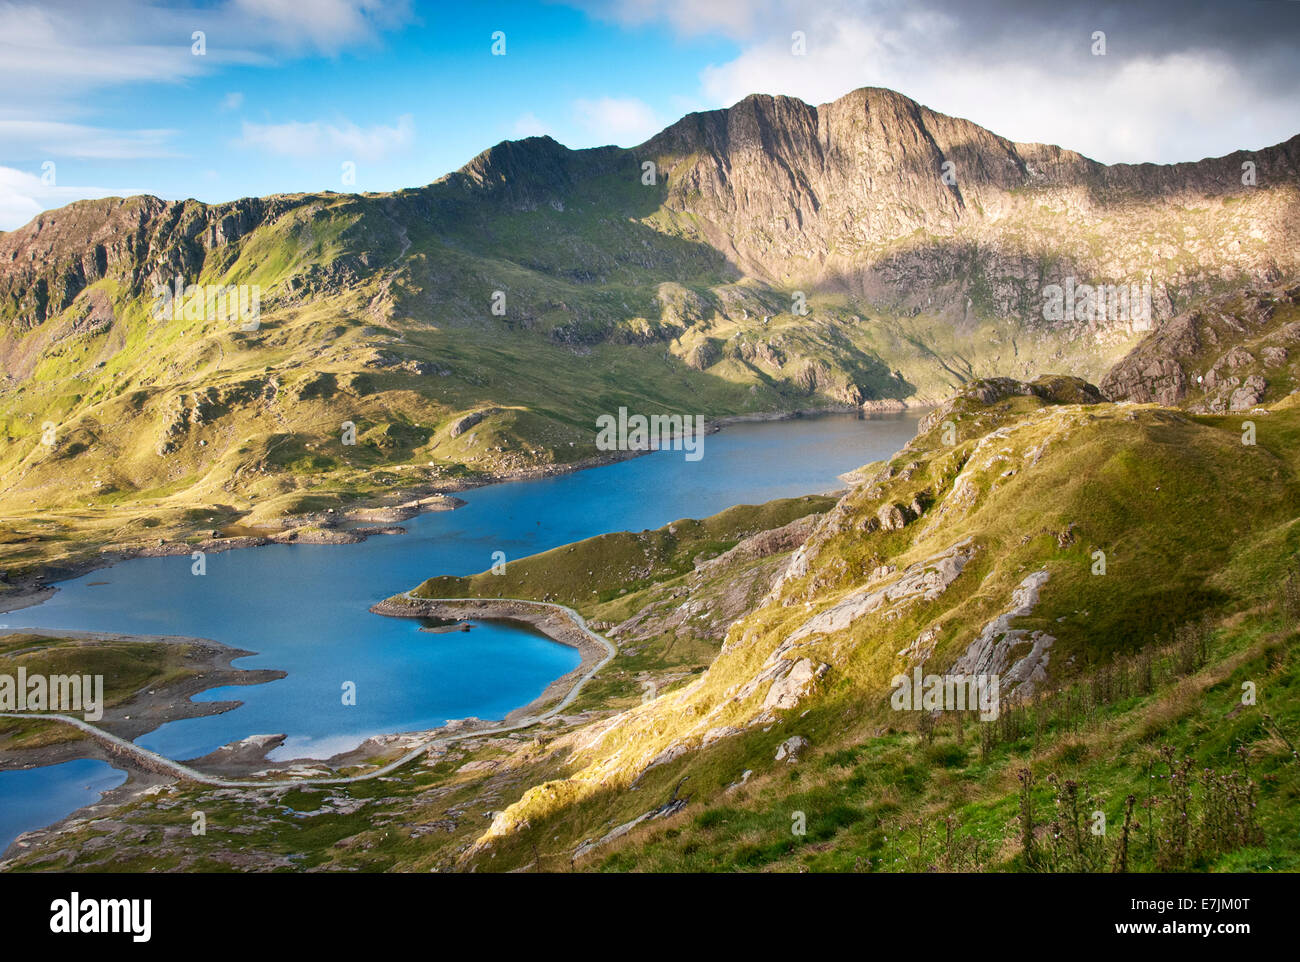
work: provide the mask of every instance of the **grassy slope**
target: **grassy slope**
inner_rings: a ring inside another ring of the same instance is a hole
[[[702,610],[694,617],[672,625],[649,623],[631,643],[621,640],[617,659],[586,686],[574,705],[576,711],[625,708],[642,699],[646,690],[667,690],[706,669],[716,656],[727,623],[711,616],[738,603],[749,610],[758,603],[777,566],[788,557],[788,551],[764,558],[735,561],[696,577],[696,565],[723,554],[744,538],[832,508],[835,499],[823,496],[810,496],[732,507],[704,520],[682,519],[652,531],[609,533],[508,563],[500,576],[487,572],[467,577],[446,576],[429,579],[412,592],[417,597],[484,597],[527,598],[569,604],[596,626],[608,628],[649,607],[676,608],[684,597]],[[735,590],[736,585],[752,585],[752,591],[724,606],[718,596]]]
[[[0,674],[16,677],[19,668],[25,668],[29,675],[102,675],[104,679],[104,708],[121,703],[146,686],[164,685],[191,676],[194,669],[184,667],[186,646],[161,643],[111,642],[94,642],[24,633],[15,633],[0,637]],[[14,719],[0,719],[0,749],[36,747],[61,741],[75,741],[81,736],[67,726]]]
[[[467,577],[442,576],[429,579],[413,591],[414,597],[511,597],[555,601],[572,606],[588,617],[603,621],[623,620],[616,613],[636,611],[642,604],[637,600],[648,588],[678,581],[698,563],[721,554],[747,536],[781,526],[810,513],[823,512],[835,503],[830,497],[809,496],[774,501],[758,506],[738,505],[704,520],[682,519],[652,531],[604,534],[506,564],[500,576],[490,571]]]
[[[1024,765],[1088,781],[1109,799],[1111,817],[1154,747],[1167,742],[1220,769],[1232,764],[1226,749],[1249,745],[1257,755],[1261,823],[1274,829],[1267,847],[1249,857],[1274,866],[1295,864],[1294,847],[1275,831],[1297,786],[1288,751],[1261,724],[1260,708],[1243,709],[1225,725],[1244,678],[1255,678],[1281,730],[1295,732],[1300,718],[1293,700],[1295,621],[1284,612],[1277,588],[1297,548],[1295,470],[1300,451],[1300,415],[1281,410],[1266,421],[1267,442],[1243,449],[1237,419],[1195,418],[1156,409],[1054,407],[1021,397],[986,410],[958,405],[959,440],[951,450],[937,443],[937,428],[894,459],[895,473],[915,461],[909,481],[893,480],[877,498],[866,484],[846,498],[847,518],[858,518],[883,497],[903,501],[927,485],[939,498],[972,456],[976,503],[925,535],[925,517],[898,533],[835,533],[818,547],[808,575],[785,586],[785,599],[828,604],[878,562],[903,563],[970,533],[982,547],[976,561],[938,600],[914,607],[892,622],[866,617],[847,632],[811,647],[832,669],[812,699],[769,729],[722,741],[641,774],[635,795],[626,791],[649,758],[698,729],[694,720],[754,670],[770,650],[808,615],[803,605],[771,605],[733,627],[727,648],[688,697],[662,697],[575,760],[575,777],[532,790],[504,818],[509,831],[491,838],[492,868],[532,858],[531,846],[540,836],[573,844],[646,810],[685,775],[698,801],[720,802],[722,790],[748,768],[760,774],[758,787],[740,791],[723,806],[740,810],[639,829],[609,867],[852,866],[859,857],[880,868],[890,820],[952,814],[983,842],[989,864],[1011,864],[1016,851],[1000,841],[1015,810],[1015,770]],[[1056,683],[1172,634],[1177,625],[1208,612],[1217,622],[1210,663],[1188,680],[1171,679],[1157,691],[1110,712],[1100,709],[1075,732],[1052,731],[1036,742],[1012,741],[977,763],[955,745],[936,754],[899,730],[910,726],[887,708],[888,677],[901,666],[896,653],[928,625],[940,626],[936,664],[948,663],[986,620],[1005,608],[1012,588],[1025,574],[1045,565],[1053,575],[1038,608],[1022,627],[1048,627],[1058,638],[1051,660]],[[771,762],[776,745],[794,733],[813,741],[813,764],[791,769]],[[802,838],[789,835],[791,811],[806,811],[816,830]],[[1098,545],[1108,552],[1108,575],[1091,576],[1091,553]],[[1004,442],[978,449],[979,440],[1001,424],[1013,427]],[[1024,467],[1023,454],[1052,439],[1037,466]],[[1005,447],[1021,470],[1005,479],[1006,462],[992,460]],[[713,725],[746,717],[744,707],[710,718]],[[1062,547],[1055,537],[1073,522],[1075,539]]]

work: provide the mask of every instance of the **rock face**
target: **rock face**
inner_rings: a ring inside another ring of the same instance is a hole
[[[1013,619],[1030,615],[1036,607],[1042,587],[1049,581],[1049,573],[1044,569],[1027,576],[1013,592],[1010,608],[988,623],[949,670],[949,674],[968,675],[999,675],[1003,697],[1026,697],[1032,694],[1036,687],[1046,681],[1050,647],[1056,639],[1045,632],[1011,628]],[[1031,649],[1012,664],[1012,652],[1028,643]]]
[[[1249,410],[1259,404],[1262,400],[1268,384],[1260,375],[1252,375],[1247,377],[1242,385],[1234,390],[1229,399],[1228,410],[1234,412]]]
[[[669,189],[669,204],[705,215],[726,233],[739,253],[758,269],[775,258],[803,257],[905,235],[918,228],[947,232],[991,189],[1010,190],[1037,176],[1047,182],[1076,182],[1100,167],[1074,153],[1051,148],[1025,159],[1013,144],[969,122],[938,114],[891,90],[860,89],[819,108],[790,97],[750,96],[729,109],[689,115],[642,146],[645,155],[693,158],[686,166],[674,167]],[[949,157],[962,168],[955,185],[946,184],[939,174]]]
[[[1103,165],[1062,147],[1014,143],[969,121],[937,113],[894,91],[865,87],[819,107],[788,97],[750,96],[728,109],[690,114],[635,149],[569,150],[546,136],[502,143],[483,152],[459,171],[419,190],[345,200],[314,194],[253,198],[217,205],[144,196],[77,202],[0,236],[0,319],[22,331],[55,317],[96,280],[111,278],[137,297],[179,274],[193,280],[216,259],[229,265],[251,233],[276,222],[306,249],[315,243],[312,221],[326,210],[357,225],[328,259],[308,259],[279,296],[292,298],[361,284],[393,262],[375,255],[376,241],[404,252],[410,245],[408,227],[444,231],[483,212],[568,211],[602,178],[626,177],[636,184],[648,159],[661,172],[648,198],[694,224],[692,239],[716,250],[715,265],[768,282],[798,279],[906,309],[951,305],[954,322],[965,323],[972,308],[1042,324],[1042,286],[1070,275],[1114,284],[1153,278],[1156,318],[1170,315],[1172,301],[1234,278],[1263,283],[1298,270],[1300,136],[1249,155],[1267,175],[1267,188],[1240,185],[1240,155],[1172,165]],[[591,281],[617,263],[670,262],[676,239],[646,233],[642,250],[600,251],[604,266],[568,264],[562,272],[571,280]],[[1141,327],[1111,320],[1063,322],[1082,331]],[[1160,267],[1190,243],[1198,266]],[[702,302],[676,320],[685,327],[711,309]],[[1204,216],[1189,209],[1190,199],[1212,200],[1217,206]],[[691,363],[712,364],[716,347],[699,347]],[[579,318],[563,329],[580,341],[587,337]],[[648,211],[639,200],[620,213],[637,218]],[[1056,254],[1060,270],[1044,268],[1044,249]],[[1144,227],[1144,243],[1133,243],[1135,224]],[[1007,241],[1012,232],[1030,238],[1024,245]],[[1104,246],[1104,261],[1090,252]]]
[[[1293,359],[1300,336],[1300,284],[1256,292],[1228,295],[1176,317],[1146,337],[1106,374],[1101,386],[1108,399],[1173,406],[1183,405],[1202,413],[1227,413],[1247,410],[1295,389]]]
[[[472,412],[462,416],[454,421],[448,430],[450,438],[456,438],[480,423],[488,416],[497,413],[496,409],[489,408]]]
[[[729,109],[689,115],[634,151],[668,171],[666,205],[702,220],[709,243],[735,256],[745,272],[767,280],[787,275],[835,280],[836,286],[880,300],[919,306],[944,298],[965,310],[968,291],[957,291],[960,258],[977,263],[989,282],[983,294],[995,315],[1039,316],[1041,287],[1053,280],[1033,258],[1001,241],[1007,224],[1023,225],[1068,260],[1061,273],[1115,282],[1152,276],[1151,246],[1135,245],[1118,231],[1120,207],[1155,230],[1153,247],[1163,252],[1180,245],[1171,232],[1177,197],[1241,195],[1264,201],[1241,186],[1239,155],[1179,165],[1102,165],[1061,147],[1014,143],[972,123],[935,112],[893,91],[866,87],[818,108],[789,97],[750,96]],[[1277,271],[1296,272],[1295,188],[1300,172],[1299,136],[1265,152],[1269,169],[1289,187],[1241,219],[1219,214],[1223,234],[1210,238],[1195,229],[1216,264],[1237,275],[1265,281]],[[1170,315],[1170,291],[1209,290],[1210,272],[1191,284],[1155,269],[1154,319]],[[1058,215],[1061,225],[1087,223],[1109,252],[1104,266],[1048,225]],[[878,247],[921,232],[935,240],[877,256]],[[1259,244],[1267,236],[1284,246]]]
[[[650,604],[607,633],[625,646],[639,639],[651,637],[670,631],[687,630],[703,637],[721,641],[730,623],[753,609],[784,567],[780,559],[773,557],[792,551],[802,544],[816,525],[819,515],[813,514],[796,519],[783,526],[752,535],[716,557],[698,561],[685,587],[688,596],[698,591],[710,579],[718,578],[733,570],[744,574],[730,578],[724,589],[710,593],[708,598],[679,603],[675,596],[671,600]],[[768,565],[754,566],[750,563],[772,558]]]
[[[103,278],[120,278],[137,291],[151,290],[154,284],[169,284],[177,273],[194,280],[211,251],[240,240],[266,219],[279,216],[299,204],[290,198],[246,199],[213,207],[196,201],[168,202],[150,195],[92,201],[79,201],[57,210],[42,213],[22,228],[0,235],[0,305],[4,305],[3,320],[24,331],[63,311],[86,287]]]
[[[879,612],[881,617],[897,616],[905,606],[920,600],[934,600],[959,576],[978,549],[969,539],[965,539],[936,555],[908,566],[899,577],[880,587],[867,587],[853,593],[838,603],[810,619],[789,637],[792,642],[816,634],[828,634],[846,630],[855,621],[865,615]]]
[[[901,530],[909,521],[914,519],[915,513],[907,506],[892,503],[881,506],[876,517],[880,530],[890,531]]]
[[[805,541],[819,519],[819,515],[811,514],[794,520],[780,527],[760,532],[742,540],[726,552],[697,565],[697,570],[701,572],[735,563],[759,559],[794,550]]]

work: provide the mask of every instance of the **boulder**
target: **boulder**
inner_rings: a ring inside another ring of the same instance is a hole
[[[796,735],[789,738],[779,746],[775,756],[776,761],[786,760],[788,764],[796,763],[800,752],[810,744],[803,736]]]
[[[1244,383],[1233,392],[1229,400],[1229,410],[1235,412],[1248,410],[1258,405],[1261,401],[1267,386],[1266,380],[1258,375],[1251,375],[1245,379]]]
[[[497,412],[497,408],[486,408],[466,414],[453,422],[449,430],[450,437],[454,438],[458,437],[466,431],[480,423],[487,417]]]
[[[888,531],[901,530],[907,523],[915,518],[915,513],[907,506],[896,503],[890,503],[882,506],[878,511],[876,516],[881,529]]]
[[[794,663],[792,667],[773,682],[763,702],[764,709],[789,709],[795,707],[816,679],[826,672],[828,666],[816,663],[810,659],[804,658]],[[790,664],[787,660],[782,664]]]

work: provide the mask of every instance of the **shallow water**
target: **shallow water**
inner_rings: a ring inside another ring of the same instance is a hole
[[[76,759],[55,766],[0,773],[0,852],[21,833],[48,825],[99,799],[103,793],[117,787],[126,781],[126,773],[115,769],[106,762],[92,759]]]
[[[357,546],[277,545],[207,555],[207,575],[193,576],[189,557],[135,559],[59,584],[60,592],[42,605],[0,615],[0,625],[195,636],[258,652],[235,665],[283,669],[288,677],[268,684],[209,690],[195,700],[242,700],[243,706],[218,716],[172,722],[136,741],[174,759],[194,758],[250,734],[284,733],[289,737],[271,758],[324,757],[350,749],[372,734],[427,729],[467,715],[493,720],[536,698],[551,681],[578,665],[578,652],[518,625],[479,621],[470,632],[421,633],[419,621],[369,614],[368,606],[439,574],[470,574],[490,568],[497,550],[514,559],[607,531],[647,529],[686,517],[701,518],[733,505],[836,490],[836,475],[895,453],[914,435],[918,414],[863,419],[847,415],[733,425],[705,439],[702,459],[688,462],[682,452],[665,451],[560,477],[484,487],[465,492],[466,507],[404,521],[406,536],[376,536]],[[0,773],[0,809],[19,791],[55,795],[66,780],[53,766],[44,785],[31,773]],[[347,681],[356,684],[356,706],[345,706],[340,692]]]

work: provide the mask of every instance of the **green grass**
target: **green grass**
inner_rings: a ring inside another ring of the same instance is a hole
[[[22,632],[0,637],[0,674],[15,676],[21,667],[30,675],[56,675],[103,676],[104,708],[120,704],[144,688],[172,683],[193,675],[195,671],[185,663],[189,646],[148,642],[102,642],[33,634]],[[78,739],[79,735],[65,726],[17,719],[0,719],[0,738],[5,748],[27,748]]]
[[[742,724],[758,709],[724,701],[810,613],[803,605],[768,605],[731,628],[729,644],[685,701],[665,698],[632,713],[610,734],[575,759],[573,774],[550,792],[526,794],[507,814],[520,829],[494,834],[482,850],[510,862],[521,842],[563,824],[571,841],[598,834],[595,826],[632,818],[685,774],[700,798],[715,798],[747,768],[767,773],[760,787],[737,790],[762,801],[721,844],[675,836],[639,855],[636,839],[654,837],[647,825],[615,844],[609,867],[675,869],[792,866],[789,838],[772,835],[800,804],[812,805],[835,822],[845,782],[853,782],[863,825],[872,825],[873,805],[927,820],[954,786],[1000,813],[1015,799],[1012,777],[1026,753],[1046,756],[1043,770],[1097,768],[1092,784],[1105,789],[1124,772],[1106,741],[1122,738],[1106,728],[1093,744],[1084,731],[1049,732],[1045,744],[1013,742],[981,761],[972,724],[964,747],[943,741],[896,757],[901,766],[881,774],[860,768],[842,777],[772,763],[775,746],[795,732],[836,757],[838,772],[848,750],[878,745],[879,732],[901,724],[887,709],[888,678],[899,669],[897,653],[930,624],[940,625],[936,664],[957,656],[983,623],[1005,608],[1012,589],[1027,573],[1045,566],[1052,575],[1037,609],[1018,626],[1051,631],[1053,679],[1058,684],[1169,637],[1179,624],[1207,614],[1228,624],[1206,673],[1220,671],[1248,651],[1248,638],[1269,630],[1287,652],[1296,641],[1279,628],[1275,586],[1293,555],[1297,415],[1279,410],[1267,421],[1273,447],[1242,448],[1234,418],[1215,422],[1161,410],[1064,406],[1018,396],[989,408],[960,402],[940,415],[956,418],[959,442],[951,449],[941,443],[937,424],[843,501],[848,517],[817,538],[806,575],[786,582],[782,599],[814,598],[814,612],[861,585],[864,575],[883,562],[901,566],[969,535],[981,546],[975,561],[938,600],[912,605],[893,619],[864,618],[833,638],[813,638],[799,653],[833,666],[803,713],[793,712],[768,730],[699,747],[698,717],[708,715],[711,725]],[[1173,682],[1152,697],[1102,710],[1086,724],[1143,718],[1125,737],[1148,748],[1163,739],[1201,759],[1217,756],[1222,767],[1228,746],[1181,721],[1184,714],[1199,717],[1202,728],[1227,711],[1235,689],[1226,685],[1218,697]],[[901,531],[864,534],[857,522],[885,500],[905,503],[927,488],[933,500],[926,513]],[[976,809],[969,816],[985,827],[983,865],[1013,867],[1005,825]],[[1280,773],[1288,773],[1255,714],[1229,742],[1250,745]],[[676,761],[645,770],[645,762],[681,739],[695,748]],[[881,815],[878,838],[852,856],[879,867],[888,820]],[[1092,550],[1107,551],[1107,575],[1091,575]],[[1260,626],[1233,622],[1267,604]],[[811,777],[823,794],[810,801]],[[813,826],[808,840],[828,830]]]
[[[615,613],[599,607],[626,594],[635,594],[659,582],[673,580],[693,570],[696,563],[720,555],[746,536],[781,526],[805,515],[827,511],[835,499],[815,496],[777,500],[758,506],[738,505],[702,521],[682,519],[652,531],[610,533],[507,563],[500,575],[488,571],[468,577],[443,576],[429,579],[412,591],[415,597],[499,597],[557,601],[606,620]]]

